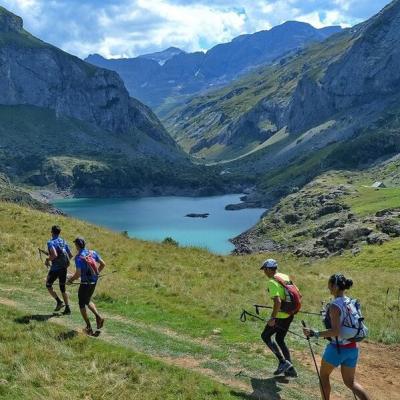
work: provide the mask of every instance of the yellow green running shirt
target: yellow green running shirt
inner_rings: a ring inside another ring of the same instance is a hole
[[[270,278],[267,284],[267,290],[269,294],[269,297],[272,299],[277,296],[279,296],[281,300],[285,300],[285,291],[284,287],[273,278]],[[278,312],[277,317],[279,319],[284,319],[289,317],[290,315],[288,313],[282,312]],[[288,275],[280,273],[275,273],[285,281],[290,281],[290,279]]]

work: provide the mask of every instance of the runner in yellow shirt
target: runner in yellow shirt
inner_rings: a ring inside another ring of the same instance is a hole
[[[285,376],[297,377],[297,373],[292,364],[289,350],[285,342],[285,337],[293,320],[293,315],[280,311],[281,307],[281,302],[284,301],[286,296],[284,287],[273,278],[277,275],[285,281],[290,281],[290,279],[287,275],[277,272],[278,264],[276,260],[272,259],[268,259],[262,263],[261,269],[269,279],[267,286],[268,293],[270,298],[273,299],[274,304],[270,319],[269,319],[265,328],[261,335],[261,338],[277,358],[279,362],[278,367],[274,373],[274,375],[285,374]],[[276,342],[271,338],[274,334]]]

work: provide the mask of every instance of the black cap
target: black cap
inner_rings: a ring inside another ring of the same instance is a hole
[[[83,249],[84,249],[86,244],[85,245],[85,240],[83,238],[79,237],[77,237],[74,241],[75,244],[79,247]]]
[[[53,225],[51,228],[51,232],[56,235],[59,235],[61,233],[61,229],[60,226],[56,225]]]
[[[260,269],[276,269],[278,268],[278,264],[276,260],[274,259],[268,259],[264,261]]]

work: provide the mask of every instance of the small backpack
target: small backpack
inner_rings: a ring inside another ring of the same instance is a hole
[[[302,296],[299,290],[296,286],[292,281],[286,281],[279,276],[275,275],[274,278],[277,282],[283,286],[285,290],[285,300],[281,300],[281,311],[287,313],[291,315],[295,315],[300,311],[301,307],[301,302]]]
[[[99,276],[99,272],[98,268],[97,263],[93,256],[93,252],[89,251],[88,255],[84,256],[80,256],[80,258],[84,260],[88,268],[86,273],[88,277],[97,277]]]
[[[359,342],[365,339],[368,335],[368,329],[364,322],[364,317],[362,316],[360,303],[357,299],[347,298],[344,299],[344,303],[343,307],[340,307],[341,313],[344,313],[344,316],[341,328],[340,329],[340,337],[350,342]],[[322,314],[324,323],[327,329],[330,329],[332,325],[331,322],[329,310],[330,304],[328,304]]]
[[[68,268],[70,264],[70,260],[68,254],[67,255],[66,245],[64,241],[60,241],[56,247],[55,248],[57,255],[57,256],[52,263],[58,267],[64,268]]]

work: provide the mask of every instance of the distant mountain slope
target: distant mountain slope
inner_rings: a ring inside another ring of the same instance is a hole
[[[400,107],[400,52],[396,44],[400,38],[400,2],[396,0],[368,21],[329,38],[324,42],[312,45],[295,55],[288,56],[275,65],[262,68],[223,89],[195,98],[168,117],[167,126],[184,149],[205,161],[225,161],[254,153],[225,166],[232,171],[239,169],[263,176],[263,186],[284,185],[290,186],[295,177],[300,182],[304,182],[317,171],[338,163],[343,167],[367,165],[378,158],[399,151],[399,136],[395,133],[399,126],[398,118]]]
[[[0,7],[0,167],[10,178],[37,185],[56,184],[65,188],[96,193],[103,191],[125,192],[131,190],[134,194],[143,190],[144,186],[187,185],[191,178],[196,182],[197,167],[192,166],[188,158],[176,145],[157,118],[148,107],[130,97],[120,77],[114,72],[96,67],[66,53],[34,37],[24,30],[22,19]]]
[[[170,114],[163,118],[165,125],[184,150],[196,157],[209,162],[233,159],[254,150],[269,140],[275,142],[278,136],[272,137],[277,134],[286,138],[287,116],[294,92],[302,77],[317,74],[337,58],[341,56],[351,44],[354,39],[348,30],[328,38],[325,42],[311,45],[296,54],[292,54],[283,58],[278,62],[271,66],[262,67],[249,74],[218,90],[194,97],[182,106],[174,109]]]
[[[269,30],[262,31],[249,35],[242,35],[227,43],[217,45],[205,53],[201,52],[193,53],[185,53],[175,48],[170,48],[162,52],[130,59],[113,59],[107,60],[98,55],[91,55],[85,60],[93,64],[116,71],[121,75],[130,93],[155,109],[161,106],[168,107],[169,102],[176,100],[176,97],[196,93],[205,89],[228,82],[247,70],[263,64],[269,63],[287,53],[296,49],[302,48],[309,43],[321,41],[336,32],[340,31],[341,27],[333,27],[317,29],[306,23],[290,21]],[[170,58],[170,56],[174,52],[178,53]],[[166,59],[164,64],[160,59]],[[142,58],[146,58],[146,63]]]
[[[143,58],[152,60],[157,61],[160,65],[164,65],[165,63],[176,55],[184,54],[186,53],[182,50],[178,48],[174,47],[169,47],[169,48],[159,52],[151,53],[142,55],[137,58]]]

